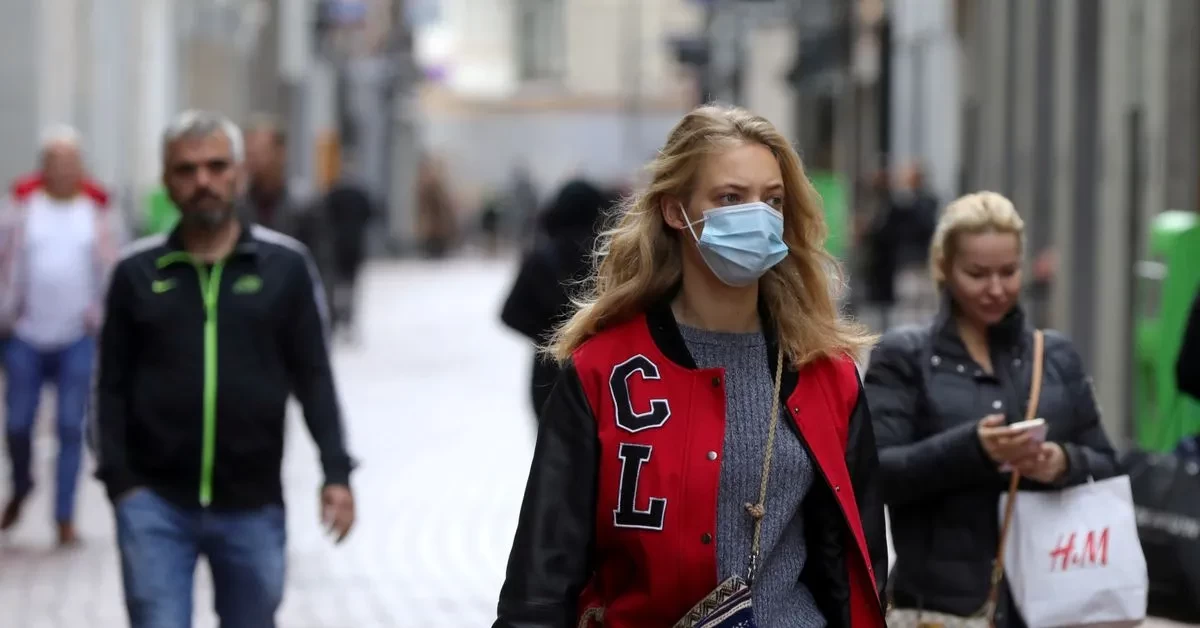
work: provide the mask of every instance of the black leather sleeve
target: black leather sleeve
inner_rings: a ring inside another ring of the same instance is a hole
[[[574,366],[568,364],[563,370],[542,411],[533,460],[507,569],[507,575],[500,594],[495,628],[575,628],[578,618],[578,598],[591,575],[595,525],[595,510],[598,452],[599,447],[594,416]]]
[[[872,566],[876,587],[880,600],[884,599],[883,594],[887,581],[889,556],[887,546],[884,502],[879,473],[879,462],[871,416],[865,392],[860,383],[857,401],[850,419],[847,443],[846,462],[850,475]]]
[[[1194,302],[1189,316],[1176,366],[1177,383],[1180,390],[1200,401],[1200,294],[1198,294]]]

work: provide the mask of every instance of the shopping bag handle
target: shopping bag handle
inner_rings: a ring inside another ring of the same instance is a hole
[[[1006,499],[1004,517],[999,536],[997,554],[994,560],[989,592],[986,607],[989,627],[995,627],[995,616],[1001,585],[1003,581],[1006,544],[1013,520],[1015,499],[1020,479],[1020,474],[1015,468],[1012,472]],[[1035,330],[1033,336],[1033,366],[1029,399],[1026,410],[1026,420],[1033,420],[1037,415],[1043,377],[1044,333],[1040,330]]]

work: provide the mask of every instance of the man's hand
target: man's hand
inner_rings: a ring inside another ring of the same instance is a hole
[[[322,523],[328,531],[335,535],[335,542],[341,543],[349,533],[355,521],[355,508],[354,497],[348,485],[326,485],[321,492],[321,517]]]
[[[1023,476],[1045,484],[1052,484],[1058,481],[1067,471],[1067,459],[1065,453],[1060,445],[1056,443],[1043,443],[1036,455],[1030,456],[1018,461],[1014,465],[1015,469]]]

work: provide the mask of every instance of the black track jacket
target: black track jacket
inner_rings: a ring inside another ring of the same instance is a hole
[[[245,225],[232,255],[212,265],[197,261],[182,248],[177,230],[168,236],[150,236],[132,244],[112,274],[102,331],[91,437],[98,460],[97,474],[112,500],[131,488],[145,486],[184,506],[239,511],[282,502],[281,472],[286,404],[291,393],[302,403],[306,422],[320,451],[326,484],[347,484],[353,464],[345,448],[339,408],[326,345],[325,298],[318,274],[306,249],[294,239],[262,227]]]

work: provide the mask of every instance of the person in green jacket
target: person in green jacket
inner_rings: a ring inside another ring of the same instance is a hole
[[[179,216],[179,210],[169,198],[165,189],[162,185],[158,185],[147,195],[145,222],[143,226],[143,235],[150,235],[170,232],[178,222]]]

